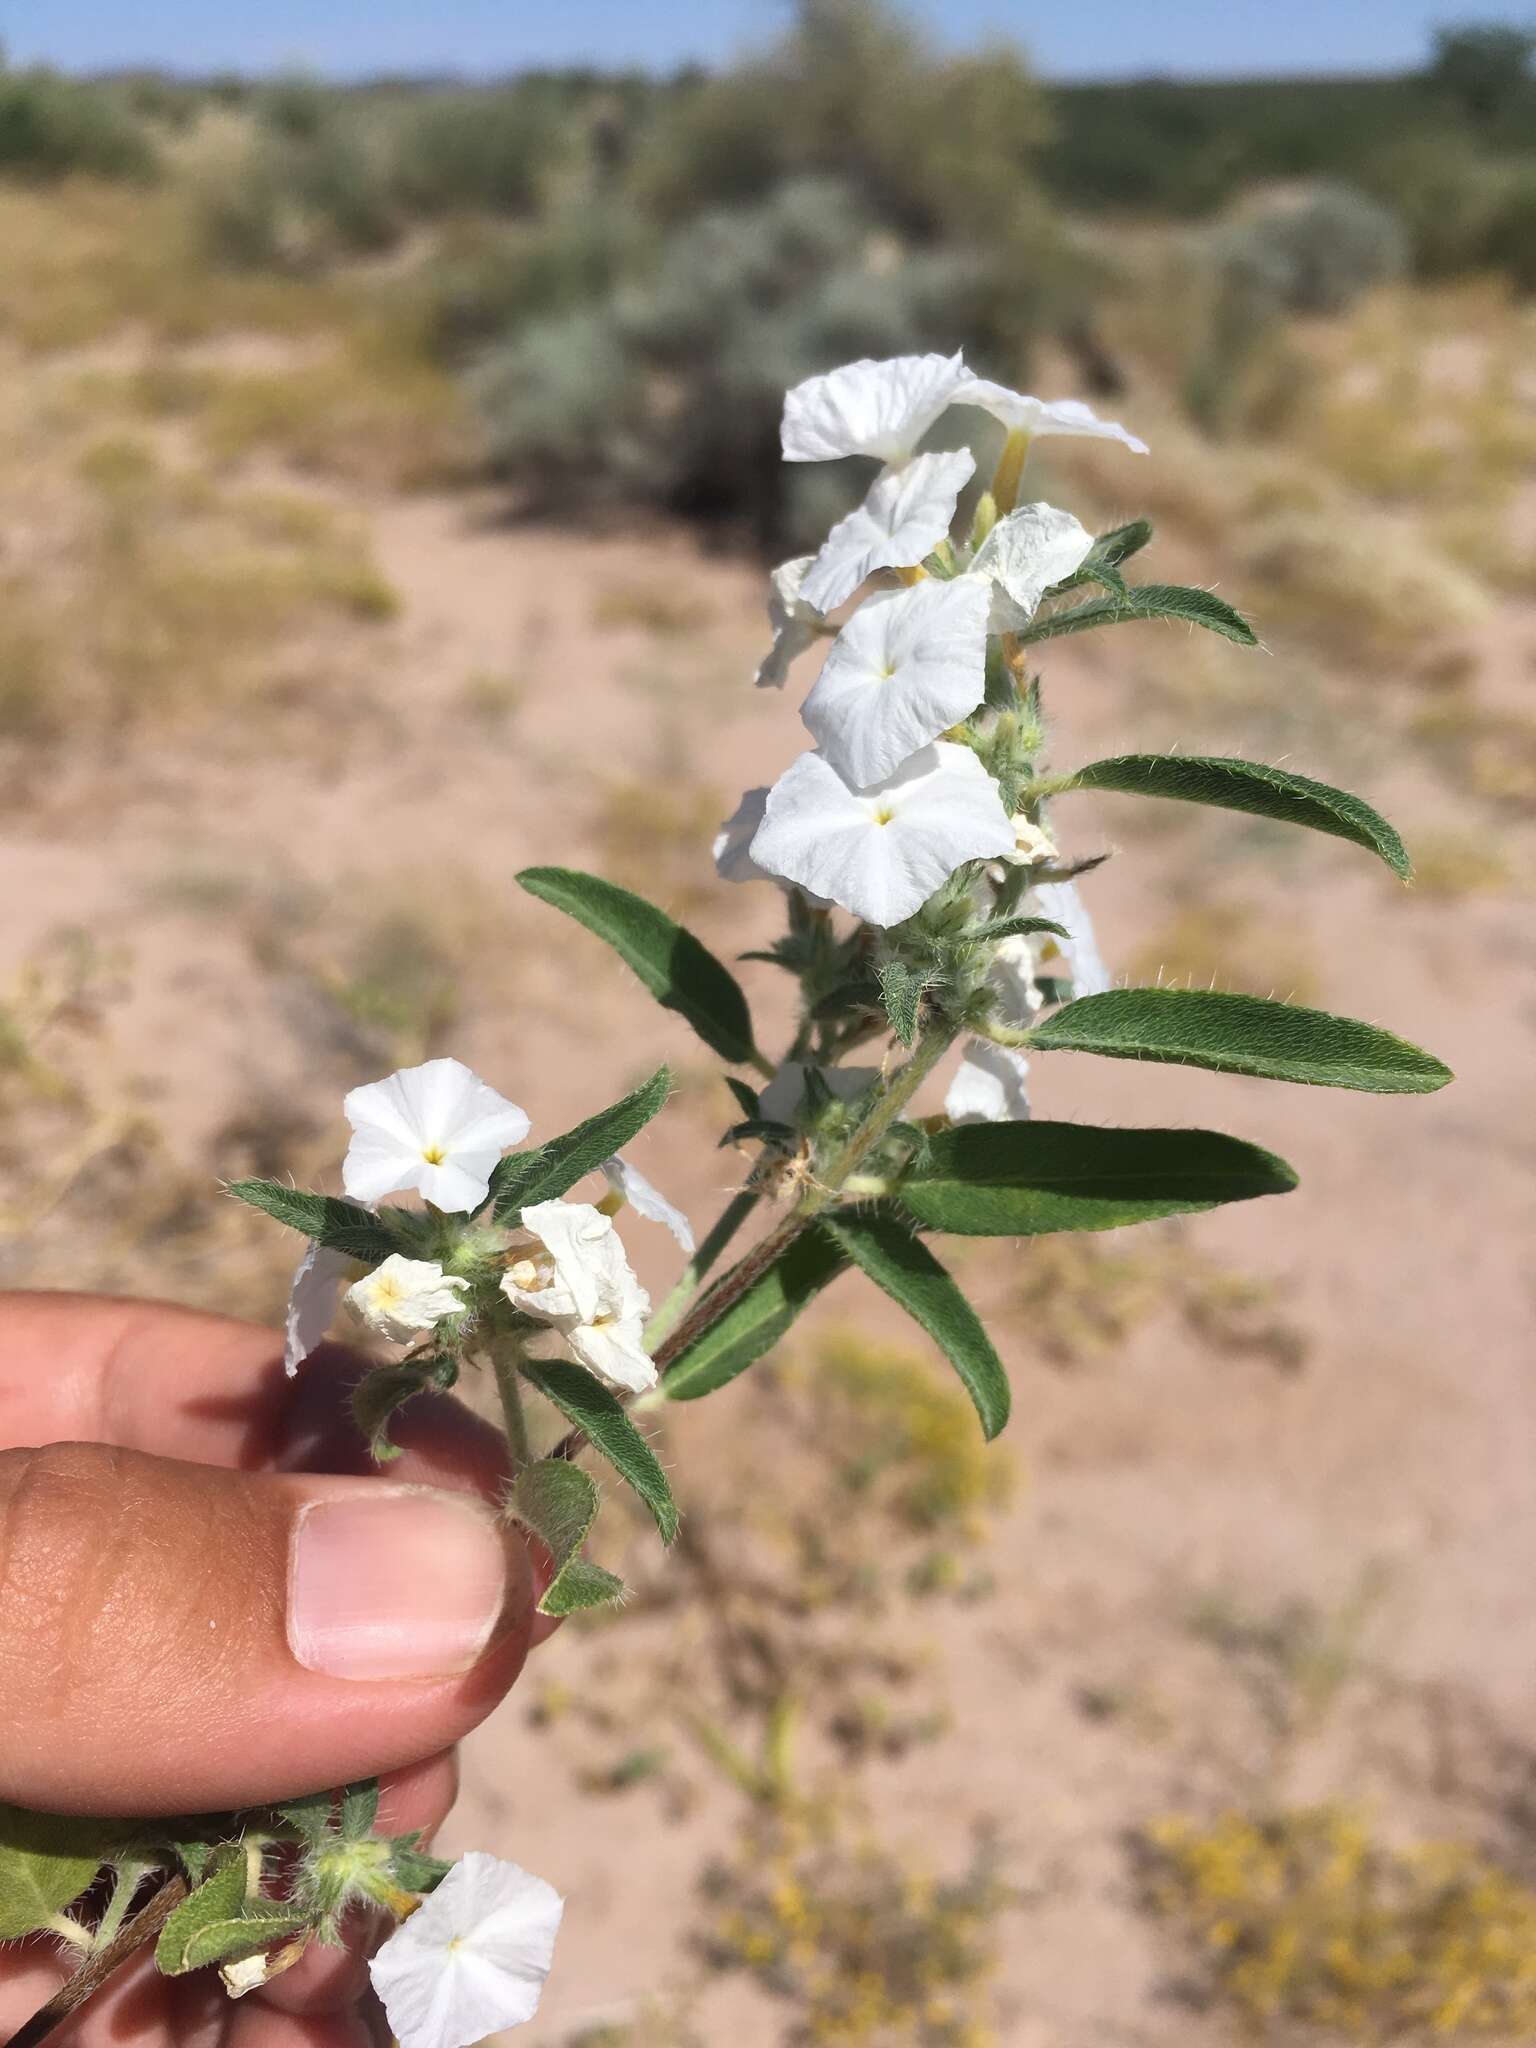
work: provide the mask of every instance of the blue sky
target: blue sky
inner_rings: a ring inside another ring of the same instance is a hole
[[[479,0],[262,0],[258,4],[213,5],[199,0],[0,0],[0,37],[15,62],[48,61],[74,70],[146,62],[186,69],[265,70],[298,63],[335,76],[386,70],[452,69],[475,73],[539,64],[594,63],[668,67],[691,59],[713,64],[774,33],[788,15],[781,0]],[[952,42],[1001,31],[1022,41],[1046,76],[1064,77],[1156,72],[1175,74],[1395,69],[1414,63],[1427,46],[1430,24],[1460,17],[1523,19],[1526,10],[1490,4],[1425,6],[1416,0],[1079,0],[1072,7],[1035,0],[977,0],[966,6],[918,0],[911,10]]]

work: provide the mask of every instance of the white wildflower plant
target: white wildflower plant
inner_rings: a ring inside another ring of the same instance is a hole
[[[1146,620],[1176,621],[1254,647],[1247,622],[1213,592],[1125,578],[1151,531],[1140,519],[1093,537],[1072,514],[1022,494],[1031,438],[1075,433],[1142,445],[1077,402],[1035,400],[973,376],[958,354],[855,363],[799,386],[785,401],[784,455],[794,462],[861,456],[883,467],[819,550],[776,571],[771,607],[776,642],[756,679],[780,684],[815,638],[837,636],[802,711],[811,746],[742,800],[714,846],[718,875],[745,888],[721,923],[754,921],[753,970],[788,975],[796,997],[786,1040],[766,1051],[743,982],[698,936],[630,890],[567,866],[531,866],[516,878],[526,894],[605,944],[717,1062],[738,1110],[726,1133],[735,1184],[697,1244],[687,1215],[649,1179],[642,1134],[668,1103],[666,1067],[568,1129],[531,1141],[528,1115],[456,1059],[435,1059],[353,1088],[343,1107],[353,1131],[334,1194],[251,1178],[228,1189],[305,1240],[286,1324],[284,1363],[300,1372],[347,1294],[378,1354],[357,1379],[353,1410],[374,1459],[388,1463],[414,1403],[480,1374],[494,1384],[507,1438],[506,1514],[549,1552],[543,1612],[564,1616],[619,1599],[622,1582],[585,1554],[601,1502],[594,1461],[634,1491],[669,1544],[680,1522],[669,1476],[635,1417],[718,1392],[772,1350],[805,1306],[853,1270],[912,1315],[955,1369],[989,1438],[1009,1419],[1009,1378],[997,1350],[940,1254],[943,1236],[1008,1238],[1107,1229],[1287,1192],[1296,1174],[1269,1151],[1214,1130],[1057,1121],[1031,1114],[1029,1091],[1056,1052],[1138,1060],[1153,1096],[1161,1063],[1378,1093],[1428,1093],[1451,1078],[1439,1060],[1377,1026],[1250,995],[1117,983],[1101,957],[1082,888],[1103,857],[1080,851],[1080,792],[1199,803],[1328,833],[1409,873],[1398,834],[1360,798],[1289,771],[1238,758],[1131,751],[1061,769],[1051,766],[1038,654],[1061,637]],[[262,1813],[145,1825],[120,1865],[121,1821],[103,1834],[100,1862],[133,1892],[153,1859],[188,1892],[159,1932],[161,1970],[223,1966],[232,1993],[265,1981],[366,1902],[401,1921],[373,1966],[400,2048],[453,2048],[531,2017],[552,1953],[560,1901],[526,1871],[475,1855],[451,1867],[377,1827],[377,1788],[363,1784]],[[919,445],[946,410],[1000,419],[1006,436],[990,481],[960,509],[975,457]],[[630,1227],[653,1259],[675,1238],[682,1266],[654,1308],[629,1259]],[[837,630],[825,614],[863,595]],[[45,1926],[70,1902],[49,1893]]]

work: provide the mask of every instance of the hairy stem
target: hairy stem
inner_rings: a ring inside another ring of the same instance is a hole
[[[92,1945],[95,1950],[104,1949],[116,1938],[142,1880],[153,1865],[141,1861],[125,1859],[115,1867],[113,1888],[106,1907],[94,1933]]]
[[[167,1880],[144,1907],[118,1933],[109,1944],[92,1955],[70,1979],[10,2037],[8,2048],[34,2048],[75,2016],[116,1971],[147,1944],[155,1941],[170,1915],[189,1893],[185,1880],[178,1875]]]
[[[646,1337],[652,1351],[665,1338],[686,1310],[697,1288],[756,1205],[760,1195],[753,1189],[742,1189],[733,1196],[692,1257],[676,1284],[663,1300],[653,1315],[647,1328]]]
[[[514,1475],[520,1473],[530,1462],[531,1454],[520,1384],[521,1346],[513,1339],[498,1337],[491,1345],[491,1358]]]

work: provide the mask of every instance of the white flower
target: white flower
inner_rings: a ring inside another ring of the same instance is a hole
[[[458,1861],[423,1904],[393,1932],[370,1963],[370,1975],[400,2048],[469,2048],[497,2031],[530,2020],[537,2011],[563,1913],[563,1901],[549,1884],[509,1861],[473,1851]]]
[[[823,756],[849,782],[861,788],[890,774],[921,747],[968,716],[984,696],[987,624],[990,592],[981,578],[961,577],[951,581],[926,579],[906,589],[871,596],[842,628],[801,713]]]
[[[439,1263],[392,1254],[347,1290],[347,1303],[368,1327],[392,1342],[405,1344],[447,1316],[461,1312],[468,1281],[446,1275]]]
[[[530,1121],[522,1109],[505,1099],[454,1058],[439,1058],[352,1090],[345,1098],[344,1111],[355,1132],[342,1169],[345,1192],[354,1199],[374,1204],[390,1193],[413,1189],[444,1212],[464,1212],[475,1208],[487,1197],[490,1175],[503,1150],[520,1142],[528,1133]]]
[[[1042,828],[1030,821],[1026,813],[1022,811],[1014,815],[1015,851],[1011,858],[1020,865],[1032,865],[1058,858],[1058,850],[1049,836]]]
[[[1013,850],[1015,835],[996,786],[974,753],[958,744],[939,742],[922,749],[886,780],[862,789],[848,784],[818,752],[801,754],[769,792],[764,820],[751,845],[752,856],[765,868],[817,892],[868,923],[888,928],[913,914],[955,870],[970,860],[998,857]]]
[[[945,1098],[944,1110],[953,1123],[1024,1120],[1031,1113],[1025,1085],[1029,1063],[1021,1052],[979,1037],[966,1042],[964,1053]],[[1043,1007],[1044,999],[1037,986],[1036,942],[1026,935],[1015,934],[998,943],[988,971],[1000,1019],[1014,1026],[1027,1026]]]
[[[356,1268],[355,1260],[312,1241],[295,1271],[290,1289],[285,1326],[284,1367],[290,1377],[323,1340],[336,1314],[343,1283]]]
[[[802,580],[816,558],[807,554],[781,564],[771,573],[768,614],[773,633],[771,649],[757,668],[754,680],[758,687],[783,688],[790,664],[813,644],[821,628],[822,614],[801,598]]]
[[[1067,941],[1058,941],[1048,935],[1042,941],[1039,962],[1049,971],[1064,972],[1070,983],[1073,998],[1106,992],[1114,983],[1098,949],[1092,921],[1074,882],[1040,883],[1031,894],[1039,914],[1061,925],[1069,934]]]
[[[949,405],[967,376],[960,352],[951,357],[931,354],[876,360],[866,358],[807,379],[787,392],[780,435],[785,461],[824,460],[863,454],[897,466],[906,460],[929,427]]]
[[[974,472],[974,457],[966,450],[919,455],[901,469],[884,472],[871,487],[862,504],[835,525],[802,580],[802,599],[824,614],[843,602],[877,569],[918,564],[948,534],[961,488]]]
[[[687,1256],[691,1257],[696,1247],[694,1232],[688,1218],[644,1175],[620,1156],[615,1155],[602,1163],[602,1170],[616,1196],[631,1205],[642,1217],[662,1225],[669,1230]]]
[[[1021,507],[997,522],[975,554],[967,574],[989,579],[993,596],[986,629],[990,633],[1019,631],[1031,621],[1045,591],[1075,573],[1092,548],[1094,539],[1073,515],[1042,501]]]
[[[786,1124],[795,1122],[803,1106],[808,1076],[812,1069],[808,1063],[785,1060],[759,1096],[759,1113],[764,1119]],[[839,1101],[850,1102],[863,1095],[880,1076],[880,1068],[834,1066],[815,1069],[831,1094]]]
[[[611,1219],[594,1206],[557,1200],[528,1206],[522,1213],[522,1226],[536,1241],[524,1256],[514,1259],[500,1285],[514,1306],[555,1327],[577,1359],[604,1380],[635,1392],[656,1384],[658,1375],[642,1341],[650,1299],[633,1272]]]
[[[989,413],[1011,432],[1022,432],[1032,438],[1063,435],[1115,439],[1140,455],[1148,452],[1146,444],[1118,423],[1101,420],[1084,402],[1073,400],[1049,402],[1014,391],[993,381],[966,376],[950,395],[952,403],[977,406]]]
[[[967,1043],[944,1100],[944,1112],[952,1124],[1024,1120],[1031,1114],[1025,1083],[1030,1066],[1022,1053],[973,1036]]]

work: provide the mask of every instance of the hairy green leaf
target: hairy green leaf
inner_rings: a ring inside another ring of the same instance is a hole
[[[853,1262],[933,1338],[955,1369],[971,1397],[987,1439],[996,1437],[1008,1421],[1012,1397],[1004,1368],[978,1317],[949,1273],[897,1215],[887,1210],[843,1210],[822,1219],[824,1228]]]
[[[0,1805],[0,1941],[18,1939],[43,1927],[91,1886],[102,1864],[124,1845],[124,1823],[82,1817],[62,1817],[36,1813],[11,1805]]]
[[[429,1367],[403,1362],[374,1366],[356,1383],[351,1396],[352,1415],[365,1439],[371,1456],[380,1464],[389,1463],[401,1455],[401,1449],[390,1437],[390,1428],[396,1413],[415,1397],[440,1385],[439,1376]]]
[[[666,1476],[651,1449],[613,1393],[582,1368],[565,1360],[526,1360],[523,1373],[573,1425],[581,1429],[650,1509],[665,1543],[670,1544],[677,1534],[678,1514]]]
[[[1018,915],[994,919],[972,928],[956,944],[999,941],[1011,936],[1051,935],[1064,940],[1070,939],[1070,933],[1061,924],[1042,917]]]
[[[579,1180],[627,1145],[664,1106],[671,1087],[671,1071],[664,1065],[644,1083],[621,1100],[532,1151],[510,1154],[499,1162],[491,1177],[490,1190],[496,1220],[511,1223],[523,1208],[560,1197]]]
[[[555,1572],[539,1604],[540,1612],[557,1617],[610,1602],[622,1596],[624,1583],[613,1574],[582,1559],[580,1553],[601,1505],[597,1488],[588,1475],[567,1461],[546,1458],[524,1468],[513,1483],[509,1498],[510,1510],[545,1544],[551,1555]]]
[[[1129,988],[1088,996],[1066,1005],[1029,1034],[1035,1050],[1075,1050],[1374,1093],[1428,1093],[1443,1087],[1454,1076],[1437,1058],[1378,1027],[1356,1020],[1249,995],[1168,988]]]
[[[1121,1129],[1035,1120],[967,1125],[934,1134],[899,1188],[899,1200],[926,1227],[966,1235],[1030,1236],[1062,1231],[1105,1229],[1287,1191],[1297,1183],[1287,1163],[1254,1145],[1216,1132],[1185,1129]]]
[[[160,1933],[155,1956],[156,1967],[164,1975],[180,1975],[210,1964],[233,1960],[256,1953],[307,1924],[309,1916],[278,1902],[248,1895],[249,1871],[245,1849],[236,1844],[216,1851],[210,1874],[170,1916]]]
[[[400,1242],[377,1215],[360,1206],[335,1197],[289,1187],[280,1182],[252,1178],[230,1183],[226,1192],[328,1248],[366,1263],[376,1263],[400,1249]]]
[[[1125,600],[1113,594],[1035,619],[1015,636],[1022,643],[1033,644],[1102,625],[1149,619],[1179,622],[1204,627],[1238,644],[1256,647],[1258,638],[1240,614],[1208,590],[1145,583],[1131,588]]]
[[[1372,850],[1404,880],[1411,874],[1411,864],[1398,833],[1370,804],[1347,792],[1285,770],[1239,758],[1132,754],[1096,761],[1074,774],[1071,787],[1107,790],[1204,804],[1307,827]]]
[[[675,1359],[661,1382],[669,1399],[688,1400],[699,1398],[725,1385],[775,1346],[809,1302],[842,1271],[847,1261],[839,1248],[816,1224],[800,1235],[719,1320]]]
[[[910,1047],[916,1038],[919,1009],[926,980],[898,960],[890,959],[877,970],[881,1000],[893,1033],[904,1046]]]
[[[1151,523],[1144,518],[1138,518],[1097,536],[1088,559],[1111,567],[1116,566],[1144,548],[1152,539],[1153,531]]]
[[[422,1831],[418,1830],[392,1839],[391,1844],[390,1868],[393,1879],[406,1891],[417,1894],[429,1894],[453,1866],[451,1861],[434,1855],[419,1846]]]
[[[527,892],[561,910],[608,943],[663,1005],[680,1013],[707,1045],[730,1063],[747,1063],[756,1058],[751,1019],[744,993],[727,968],[691,933],[635,893],[589,874],[558,867],[531,867],[515,877]]]

